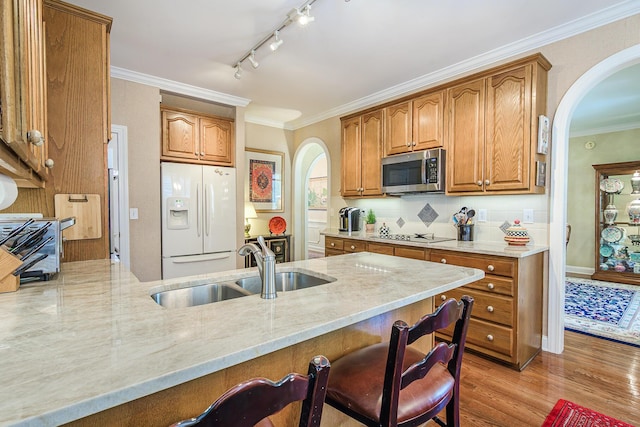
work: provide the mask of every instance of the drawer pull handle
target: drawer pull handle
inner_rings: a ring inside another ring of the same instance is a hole
[[[488,283],[487,285],[488,289],[493,290],[495,287],[493,283]]]
[[[335,246],[335,243],[333,242],[332,241],[330,245],[333,247]]]
[[[492,265],[488,265],[487,270],[493,272],[495,269],[496,268]]]
[[[443,257],[440,261],[441,263],[446,264],[447,262],[448,261],[444,258]]]
[[[494,307],[492,306],[487,306],[487,311],[491,313],[494,312]]]
[[[351,250],[355,250],[355,246],[353,245],[350,246]]]
[[[440,297],[442,301],[445,301],[447,299],[446,295],[442,294],[444,295],[440,295],[442,296]]]
[[[489,334],[488,336],[487,334],[487,340],[492,342],[494,339],[493,335]]]

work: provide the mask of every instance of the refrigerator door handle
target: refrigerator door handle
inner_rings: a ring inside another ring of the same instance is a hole
[[[210,233],[210,212],[209,205],[210,201],[209,192],[210,185],[206,184],[204,186],[204,221],[205,233],[208,237]]]
[[[199,184],[196,184],[196,214],[197,230],[197,234],[199,238],[201,235],[201,214],[200,199]]]

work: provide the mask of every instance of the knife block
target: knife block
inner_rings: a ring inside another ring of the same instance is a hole
[[[17,291],[20,285],[20,277],[12,274],[22,263],[22,261],[2,248],[0,248],[0,293]]]

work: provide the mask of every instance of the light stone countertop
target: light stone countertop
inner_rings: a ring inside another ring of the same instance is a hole
[[[511,246],[504,242],[466,241],[449,240],[440,242],[430,242],[424,239],[406,240],[398,240],[378,237],[378,234],[369,234],[364,231],[350,232],[339,231],[336,227],[321,231],[321,234],[326,236],[364,240],[370,242],[382,243],[447,250],[488,255],[503,256],[517,258],[521,258],[529,256],[549,250],[549,246],[537,245]]]
[[[401,307],[482,278],[484,274],[479,270],[363,252],[355,254],[277,264],[277,271],[300,270],[338,279],[322,286],[280,293],[275,300],[264,300],[256,295],[211,304],[180,309],[166,309],[156,304],[149,295],[153,291],[201,284],[258,274],[255,268],[164,281],[140,283],[133,274],[119,264],[106,260],[64,263],[56,280],[22,285],[18,292],[0,294],[0,425],[53,426],[68,422],[205,375]]]

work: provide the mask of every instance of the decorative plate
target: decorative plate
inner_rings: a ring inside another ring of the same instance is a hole
[[[274,216],[269,222],[269,231],[273,234],[280,234],[285,232],[286,230],[286,223],[285,219],[279,216]]]
[[[600,183],[600,190],[609,193],[620,193],[624,187],[624,183],[620,179],[614,178],[605,178]]]
[[[602,244],[600,247],[600,248],[599,252],[602,257],[609,257],[613,254],[614,250],[610,245],[606,244]]]
[[[618,227],[612,226],[603,229],[601,233],[602,239],[607,242],[612,243],[616,242],[622,239],[624,234],[623,230]]]

